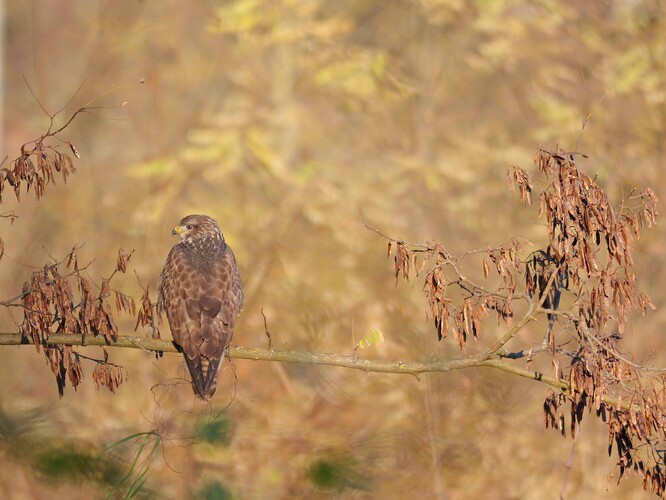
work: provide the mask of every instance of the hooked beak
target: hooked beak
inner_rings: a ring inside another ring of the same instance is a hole
[[[179,236],[183,231],[181,227],[180,226],[176,226],[172,231],[172,235],[175,236]]]

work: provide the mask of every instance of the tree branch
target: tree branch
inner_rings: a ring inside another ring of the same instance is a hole
[[[354,369],[368,372],[418,375],[425,373],[445,373],[460,369],[486,367],[497,369],[514,375],[544,383],[562,391],[570,391],[568,383],[537,371],[525,369],[498,359],[484,359],[484,354],[470,358],[421,362],[393,361],[364,359],[356,356],[330,353],[318,353],[242,347],[228,347],[228,358],[262,361],[270,361],[332,366]],[[86,335],[85,346],[102,346],[139,349],[158,352],[180,352],[172,341],[132,336],[118,336],[116,342],[108,343],[102,335]],[[78,334],[52,334],[44,344],[48,346],[65,345],[83,346],[82,336]],[[18,333],[0,333],[0,345],[34,345],[33,341]],[[613,396],[604,395],[602,400],[606,405],[628,407],[628,403],[619,400]]]
[[[517,368],[499,360],[484,360],[476,357],[439,361],[417,362],[374,360],[360,358],[356,356],[327,353],[304,352],[242,347],[228,347],[228,358],[245,359],[259,361],[274,361],[344,367],[370,372],[405,374],[415,375],[432,372],[444,372],[473,367],[492,367],[524,377],[544,382],[556,388],[567,389],[568,384],[537,372]],[[131,336],[118,336],[116,342],[108,344],[103,336],[86,335],[85,346],[103,346],[142,349],[148,351],[179,352],[175,344],[171,341]],[[77,334],[51,334],[44,345],[83,345],[82,336]],[[16,333],[0,333],[0,345],[33,345],[34,341]]]
[[[45,341],[43,345],[50,346],[55,345],[102,346],[128,348],[136,348],[150,351],[175,352],[179,352],[176,346],[173,342],[156,339],[132,336],[118,336],[116,342],[108,343],[102,335],[97,336],[90,334],[86,335],[84,344],[81,334],[49,334],[49,338]],[[34,345],[34,340],[19,333],[0,333],[0,345]]]
[[[498,360],[482,360],[474,357],[441,361],[415,362],[377,360],[364,359],[357,356],[328,353],[318,353],[242,347],[228,347],[228,358],[245,359],[259,361],[274,361],[345,367],[370,372],[406,374],[416,375],[431,372],[446,372],[470,367],[487,366],[498,368],[529,378],[540,380],[559,388],[568,388],[567,384],[555,380],[536,372],[511,368],[503,368],[502,365],[510,366]],[[85,346],[101,346],[142,349],[147,351],[180,352],[172,341],[132,336],[118,336],[116,342],[107,343],[103,336],[86,335]],[[77,334],[51,334],[44,344],[48,346],[59,345],[68,345],[83,346],[82,336]],[[33,340],[17,333],[0,333],[0,345],[34,345]]]

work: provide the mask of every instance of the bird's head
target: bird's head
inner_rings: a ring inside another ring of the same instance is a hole
[[[223,239],[222,233],[216,221],[212,218],[206,215],[193,214],[184,217],[172,231],[172,235],[176,235],[180,237],[181,240],[189,240],[201,237],[213,237],[219,239]]]

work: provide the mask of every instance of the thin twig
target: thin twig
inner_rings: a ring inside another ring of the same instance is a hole
[[[396,239],[388,236],[384,234],[375,228],[371,227],[365,223],[362,225],[368,230],[374,232],[385,239],[393,242],[398,243],[408,244],[411,246],[417,247],[423,251],[432,250],[432,248],[427,245],[412,242],[404,240]]]
[[[267,326],[267,319],[265,314],[264,313],[263,308],[261,308],[261,314],[263,318],[264,326],[264,331],[266,336],[268,340],[268,348],[270,351],[271,347],[271,343],[272,341],[270,333]]]
[[[26,76],[22,72],[22,77],[29,91],[39,106],[42,110],[48,117],[52,119],[53,118],[51,115],[45,108],[37,97],[27,80]]]
[[[536,318],[536,317],[541,311],[541,306],[543,305],[547,298],[551,288],[558,273],[554,271],[551,275],[537,303],[533,303],[530,307],[526,315],[517,323],[499,340],[481,356],[481,360],[487,360],[494,356],[497,352],[517,334],[523,327]]]
[[[569,477],[573,464],[574,456],[577,443],[582,430],[582,421],[579,421],[577,427],[573,440],[570,452],[567,461],[565,469],[565,473],[562,484],[560,492],[560,499],[563,500],[566,498],[566,491],[568,483]]]

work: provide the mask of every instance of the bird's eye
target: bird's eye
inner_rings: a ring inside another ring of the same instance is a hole
[[[187,224],[186,227],[187,230],[190,230],[194,227],[190,224]]]

